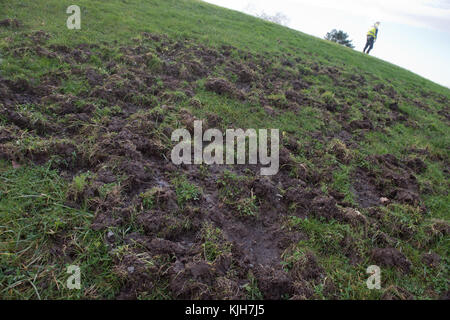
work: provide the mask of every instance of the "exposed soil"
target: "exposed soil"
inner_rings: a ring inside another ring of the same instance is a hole
[[[372,258],[374,261],[382,266],[394,267],[398,268],[404,272],[410,272],[411,263],[398,249],[392,248],[385,248],[383,249],[374,249],[372,252]]]
[[[52,160],[51,165],[69,180],[81,173],[90,171],[89,184],[81,191],[71,194],[68,205],[78,208],[84,201],[95,214],[92,229],[101,230],[136,223],[143,231],[128,234],[123,241],[133,249],[115,263],[114,269],[121,275],[124,284],[117,299],[132,299],[164,282],[172,296],[179,299],[240,299],[246,297],[245,285],[249,283],[249,274],[253,274],[264,299],[280,299],[288,295],[298,299],[315,297],[310,285],[327,277],[313,252],[308,252],[289,270],[282,266],[282,254],[293,244],[308,237],[299,230],[282,230],[287,217],[294,215],[303,219],[310,217],[356,225],[368,225],[368,219],[353,208],[344,206],[340,193],[324,193],[319,184],[330,179],[332,172],[314,170],[294,161],[292,157],[300,148],[295,139],[288,139],[281,151],[281,172],[272,178],[260,178],[256,166],[208,167],[206,175],[196,166],[174,166],[170,161],[170,145],[164,137],[170,137],[171,127],[167,119],[176,118],[190,130],[195,119],[188,111],[180,112],[173,106],[181,99],[187,99],[192,105],[202,107],[195,99],[195,92],[202,89],[248,102],[259,101],[270,116],[286,112],[298,111],[303,105],[315,106],[328,115],[338,110],[335,106],[314,100],[301,90],[311,87],[307,81],[289,71],[290,60],[277,67],[265,57],[242,52],[230,46],[212,49],[187,41],[175,42],[164,36],[146,33],[131,47],[120,47],[120,58],[112,58],[112,45],[102,45],[101,55],[96,45],[80,45],[74,49],[61,45],[45,45],[50,35],[39,31],[32,34],[33,48],[12,48],[11,52],[19,57],[30,50],[37,55],[66,62],[71,66],[70,71],[56,71],[43,75],[37,82],[30,79],[9,80],[0,77],[0,114],[9,124],[0,130],[0,158],[25,164],[29,161],[39,164]],[[368,159],[377,169],[358,168],[353,174],[352,185],[360,208],[378,207],[382,196],[399,203],[420,205],[419,185],[414,175],[427,169],[420,157],[403,162],[390,154]],[[346,123],[345,108],[335,117],[344,129],[326,136],[319,132],[317,138],[326,142],[339,135],[350,147],[361,130],[371,130],[387,124],[384,118],[377,124],[367,119]],[[397,249],[373,249],[372,259],[381,265],[409,271],[412,263]],[[181,205],[177,200],[173,177],[183,175],[203,190],[200,199]],[[231,199],[222,196],[221,180],[225,169],[245,179]],[[61,80],[71,78],[86,80],[90,90],[81,90],[77,96],[64,93]],[[258,212],[253,216],[241,216],[236,206],[254,195]],[[209,239],[205,232],[217,228],[222,232],[213,241],[218,253],[213,258],[204,256]],[[313,72],[328,76],[339,84],[341,69],[312,65]],[[140,194],[157,187],[153,208],[146,209]],[[39,109],[50,104],[53,112],[41,112],[39,117],[19,107],[30,103]],[[358,261],[359,257],[351,249],[353,239],[347,238],[342,243],[351,262]],[[39,138],[40,144],[20,147],[15,143],[24,136]],[[108,72],[84,65],[93,57],[101,59]],[[221,127],[222,119],[217,115],[209,114],[206,120],[209,127]],[[222,66],[236,81],[212,74],[215,66]],[[379,86],[372,88],[394,99],[398,94],[391,88]],[[122,242],[112,234],[106,239],[113,253]],[[307,147],[306,151],[320,168],[322,154]],[[99,121],[97,107],[117,107]],[[326,281],[326,294],[333,298],[337,289],[332,282]],[[19,27],[19,22],[9,19],[0,21],[0,26]],[[355,86],[366,83],[364,76],[356,75],[351,81]],[[428,255],[423,258],[431,267],[438,263],[436,257]],[[236,51],[244,59],[238,64],[230,56],[230,51]],[[344,151],[335,149],[341,162],[349,161]],[[396,115],[401,111],[394,103],[390,108]],[[203,89],[196,80],[207,78]],[[104,195],[104,191],[111,183],[116,185]],[[155,50],[149,49],[149,43],[156,43]],[[290,174],[293,167],[298,175]]]
[[[354,192],[357,197],[359,204],[364,208],[380,205],[383,203],[382,198],[393,199],[401,203],[416,205],[420,204],[419,187],[415,174],[423,172],[426,168],[425,163],[419,158],[413,158],[402,162],[393,155],[387,154],[382,156],[375,156],[369,160],[377,167],[373,169],[358,168],[354,175]]]

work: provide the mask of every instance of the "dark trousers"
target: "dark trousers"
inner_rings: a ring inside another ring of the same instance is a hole
[[[367,42],[364,48],[363,52],[368,54],[369,54],[369,53],[373,48],[374,44],[374,40],[375,40],[372,36],[368,36],[367,38]],[[366,49],[368,49],[367,52],[366,51]]]

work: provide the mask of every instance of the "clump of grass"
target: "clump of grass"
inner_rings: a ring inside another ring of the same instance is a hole
[[[147,66],[150,70],[156,73],[160,72],[162,68],[163,64],[162,62],[156,54],[150,52],[148,53],[147,53],[145,57]]]
[[[351,187],[351,183],[350,179],[352,167],[349,165],[345,165],[341,164],[333,173],[333,181],[331,186],[334,190],[339,192],[345,195],[345,201],[351,203],[356,204],[355,196],[353,192]]]
[[[335,94],[329,91],[325,91],[321,96],[322,101],[326,104],[329,105],[336,105],[337,103],[335,96]]]
[[[282,108],[287,106],[288,102],[288,101],[285,95],[280,93],[281,94],[277,94],[269,95],[267,98],[272,106],[273,105],[274,105]]]
[[[116,105],[111,107],[98,108],[96,109],[96,113],[97,117],[101,119],[101,118],[108,117],[120,114],[122,111],[121,107]]]
[[[156,198],[159,193],[163,190],[159,187],[154,187],[139,195],[142,201],[142,205],[144,209],[148,210],[152,209],[155,205],[157,200]]]
[[[424,220],[423,216],[420,212],[420,208],[416,208],[408,205],[391,204],[386,208],[381,208],[382,212],[384,213],[381,221],[384,231],[392,236],[406,240],[410,239],[415,236],[419,236],[420,226]]]
[[[184,207],[187,202],[200,200],[201,192],[200,188],[194,184],[189,182],[185,176],[181,176],[173,179],[172,182],[175,186],[175,190],[177,199],[177,202],[180,207]]]
[[[244,287],[247,293],[247,298],[250,300],[261,300],[263,299],[263,295],[258,287],[258,284],[256,279],[252,272],[250,271],[248,276],[249,282],[244,285]]]
[[[248,178],[244,176],[240,176],[228,170],[225,170],[221,178],[219,178],[217,182],[220,188],[219,192],[219,196],[221,200],[235,210],[236,210],[239,215],[244,217],[247,216],[256,216],[258,212],[257,197],[251,192],[249,196],[242,195],[242,184],[245,183]]]
[[[222,230],[214,227],[211,223],[208,222],[203,225],[201,232],[201,236],[204,244],[202,244],[205,260],[209,262],[213,262],[221,255],[226,254],[231,252],[231,243],[227,242],[224,237]]]
[[[258,212],[258,208],[256,200],[256,196],[252,194],[249,198],[244,198],[239,200],[236,204],[236,208],[240,216],[256,216]]]
[[[120,187],[121,186],[117,183],[107,183],[109,184],[104,184],[99,187],[98,190],[101,198],[105,199],[108,195],[114,192],[119,191]]]
[[[234,202],[234,200],[240,192],[240,182],[242,182],[243,178],[236,175],[235,173],[225,169],[221,178],[219,178],[217,182],[220,188],[220,197],[224,202],[229,204]]]
[[[348,149],[348,148],[344,142],[339,139],[335,138],[330,142],[328,149],[328,151],[334,154],[342,163],[347,164],[348,164],[353,157],[353,155],[350,149]]]
[[[82,196],[84,191],[89,184],[90,179],[92,176],[91,172],[87,171],[89,172],[82,173],[74,177],[72,181],[69,186],[68,193],[70,198],[76,201],[80,200]]]

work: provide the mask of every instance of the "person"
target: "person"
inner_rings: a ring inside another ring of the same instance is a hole
[[[380,23],[381,22],[376,22],[372,28],[371,28],[367,34],[367,41],[365,46],[363,52],[369,54],[369,53],[373,48],[374,44],[377,39],[378,34],[378,30]],[[367,53],[366,51],[367,49]]]

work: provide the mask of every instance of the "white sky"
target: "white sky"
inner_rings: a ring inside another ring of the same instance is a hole
[[[379,36],[371,55],[393,63],[412,71],[426,78],[450,88],[450,0],[204,0],[207,2],[232,9],[252,14],[264,12],[271,15],[281,12],[289,18],[289,27],[322,38],[333,29],[343,30],[349,34],[357,50],[362,51],[366,40],[366,34],[371,25],[376,21],[381,21]]]

